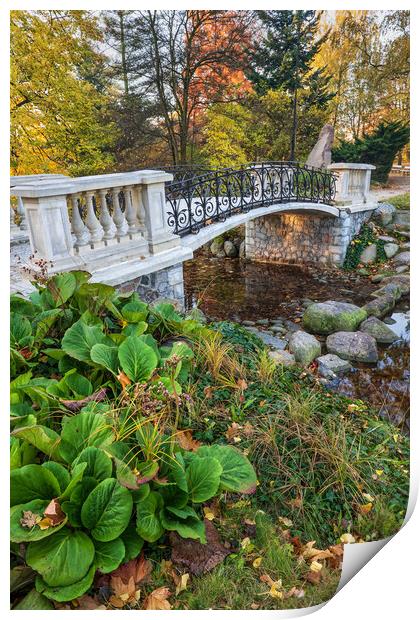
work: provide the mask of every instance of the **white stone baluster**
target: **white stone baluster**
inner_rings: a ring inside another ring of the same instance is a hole
[[[99,221],[96,216],[94,206],[94,202],[95,192],[89,192],[85,192],[87,210],[86,223],[88,229],[90,234],[90,244],[93,249],[103,246],[101,242],[104,235],[104,231]]]
[[[21,219],[19,227],[21,231],[27,231],[28,229],[28,225],[27,225],[25,209],[24,210],[23,202],[21,197],[17,197],[17,212]]]
[[[122,237],[126,235],[126,219],[124,214],[121,209],[120,204],[119,195],[122,189],[117,187],[112,189],[113,207],[113,220],[116,227],[116,236],[119,242]]]
[[[125,186],[124,189],[125,215],[128,225],[128,233],[130,234],[130,238],[133,238],[133,236],[137,231],[137,221],[136,210],[134,206],[132,197],[133,193],[133,186]]]
[[[99,190],[100,200],[100,216],[99,220],[104,230],[104,239],[107,245],[111,245],[111,241],[116,242],[115,236],[116,230],[111,216],[109,210],[106,197],[108,192],[107,188]]]
[[[82,251],[89,249],[90,251],[90,246],[89,242],[90,236],[89,232],[82,219],[79,208],[79,201],[81,197],[80,193],[71,195],[72,212],[72,216],[71,223],[72,231],[76,237],[75,246],[80,254],[84,252]]]
[[[132,188],[131,197],[132,195],[132,203],[136,214],[138,235],[144,238],[146,229],[145,224],[145,212],[143,203],[142,199],[141,186],[137,185]]]

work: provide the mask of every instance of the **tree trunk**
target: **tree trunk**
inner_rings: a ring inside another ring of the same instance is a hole
[[[126,51],[125,29],[124,27],[124,11],[118,11],[120,30],[120,38],[121,56],[123,77],[124,87],[124,93],[127,97],[129,93],[127,64]]]
[[[295,161],[296,142],[297,128],[297,89],[295,89],[293,95],[293,118],[291,138],[290,161]]]

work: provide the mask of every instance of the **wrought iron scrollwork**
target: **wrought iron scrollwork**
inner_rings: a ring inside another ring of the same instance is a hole
[[[180,169],[177,173],[173,168],[174,180],[166,185],[167,221],[173,232],[181,236],[197,232],[209,224],[226,220],[228,217],[260,207],[281,203],[296,202],[305,202],[331,204],[334,200],[336,189],[336,175],[328,171],[311,167],[293,162],[264,162],[247,164],[235,169],[229,168],[217,170]]]

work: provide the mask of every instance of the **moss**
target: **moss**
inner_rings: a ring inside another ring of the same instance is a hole
[[[337,306],[327,303],[311,304],[306,310],[303,317],[303,323],[306,329],[318,334],[330,334],[339,331],[355,331],[362,321],[366,319],[367,315],[366,311],[362,308],[358,308],[354,305],[352,309],[345,310],[344,306],[342,311],[337,311]]]

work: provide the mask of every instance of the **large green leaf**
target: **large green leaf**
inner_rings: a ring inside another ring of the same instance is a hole
[[[125,555],[125,547],[124,543],[120,537],[119,537],[114,540],[106,542],[94,541],[95,551],[95,564],[98,570],[103,573],[108,573],[114,570],[123,562]]]
[[[33,588],[18,604],[13,607],[14,610],[49,610],[54,609],[54,607],[50,600],[38,592]]]
[[[200,457],[213,457],[217,459],[222,467],[222,472],[220,478],[220,484],[222,489],[233,492],[247,494],[255,492],[257,481],[255,470],[246,456],[237,449],[231,446],[221,445],[216,444],[211,446],[201,446],[195,454]]]
[[[143,302],[139,301],[133,301],[128,303],[122,308],[121,312],[124,319],[130,323],[137,323],[145,321],[149,313],[147,304]],[[147,330],[147,323],[146,328]]]
[[[25,512],[30,512],[42,518],[45,511],[51,500],[34,500],[27,503],[14,506],[10,512],[10,538],[12,542],[20,543],[40,540],[50,536],[66,525],[67,518],[60,524],[46,529],[42,529],[36,525],[30,528],[22,526],[21,521]]]
[[[81,515],[83,526],[90,530],[92,537],[99,541],[105,542],[113,540],[119,536],[126,528],[130,520],[132,512],[133,502],[130,492],[119,484],[114,478],[109,478],[102,481],[89,495],[82,506]]]
[[[52,309],[42,312],[36,316],[33,324],[35,332],[35,342],[37,346],[40,346],[45,337],[56,321],[62,312],[60,309]]]
[[[217,493],[220,483],[220,476],[222,472],[222,467],[217,459],[209,457],[203,458],[194,458],[188,466],[186,470],[186,477],[189,491],[192,501],[196,503],[200,503],[206,501],[212,497]]]
[[[152,348],[143,342],[139,336],[130,336],[119,346],[118,353],[119,361],[124,372],[133,382],[144,382],[148,380],[157,366],[158,361],[155,353]]]
[[[60,454],[66,462],[71,463],[80,453],[85,448],[91,446],[104,447],[112,443],[114,439],[114,434],[113,430],[107,422],[105,417],[102,414],[83,411],[78,414],[71,417],[64,417],[62,424]]]
[[[118,347],[114,346],[110,346],[103,344],[98,343],[93,346],[90,352],[90,356],[92,361],[96,364],[104,367],[115,375],[119,374],[118,373]]]
[[[47,461],[42,464],[42,467],[48,469],[55,477],[59,483],[60,488],[60,492],[63,492],[68,486],[70,482],[70,474],[66,468],[62,465],[54,461]]]
[[[27,426],[20,428],[16,428],[11,434],[15,437],[23,439],[35,447],[40,451],[52,458],[59,460],[59,454],[60,437],[54,430],[42,425],[33,425],[31,426]]]
[[[90,353],[93,346],[98,343],[112,346],[112,341],[104,335],[99,325],[88,325],[80,319],[70,327],[65,333],[62,342],[62,349],[70,356],[78,360],[91,364],[91,360]]]
[[[93,561],[95,553],[94,544],[87,534],[78,530],[74,531],[64,528],[47,538],[29,544],[26,553],[26,563],[39,573],[49,586],[67,586],[80,580],[85,576]]]
[[[132,559],[137,558],[144,544],[144,541],[137,533],[134,525],[131,521],[125,531],[121,534],[121,538],[124,544],[125,548],[125,555],[121,563],[126,563]]]
[[[82,462],[88,463],[85,471],[85,475],[95,478],[99,482],[107,478],[110,478],[112,474],[112,461],[105,451],[94,446],[89,447],[84,449],[71,465],[73,467]]]
[[[28,319],[18,314],[12,314],[10,321],[10,336],[11,344],[15,346],[26,346],[28,337],[32,336],[32,329],[31,324]]]
[[[72,272],[67,272],[55,275],[51,278],[49,280],[47,284],[47,289],[49,292],[54,303],[54,308],[63,305],[73,294],[76,288],[77,282],[76,278]]]
[[[59,483],[52,472],[37,464],[30,464],[18,469],[12,470],[10,478],[10,505],[13,506],[26,503],[36,499],[41,499],[50,500],[60,495],[60,488]]]
[[[50,586],[38,575],[35,583],[37,591],[41,593],[49,599],[61,602],[71,601],[81,596],[91,587],[95,573],[95,566],[93,563],[87,573],[83,577],[83,578],[76,582],[67,586]]]
[[[72,471],[71,478],[69,483],[60,496],[60,501],[63,501],[69,499],[74,491],[78,484],[83,479],[84,473],[88,463],[82,462],[77,464]]]
[[[163,501],[158,492],[150,492],[146,498],[136,504],[136,532],[145,540],[152,543],[159,539],[163,535],[164,530],[159,517],[159,513],[163,507]]]
[[[206,544],[205,528],[204,524],[197,516],[192,509],[190,509],[192,514],[183,519],[165,509],[160,512],[161,521],[164,528],[170,531],[177,531],[181,537],[186,538],[199,539],[202,544]]]

